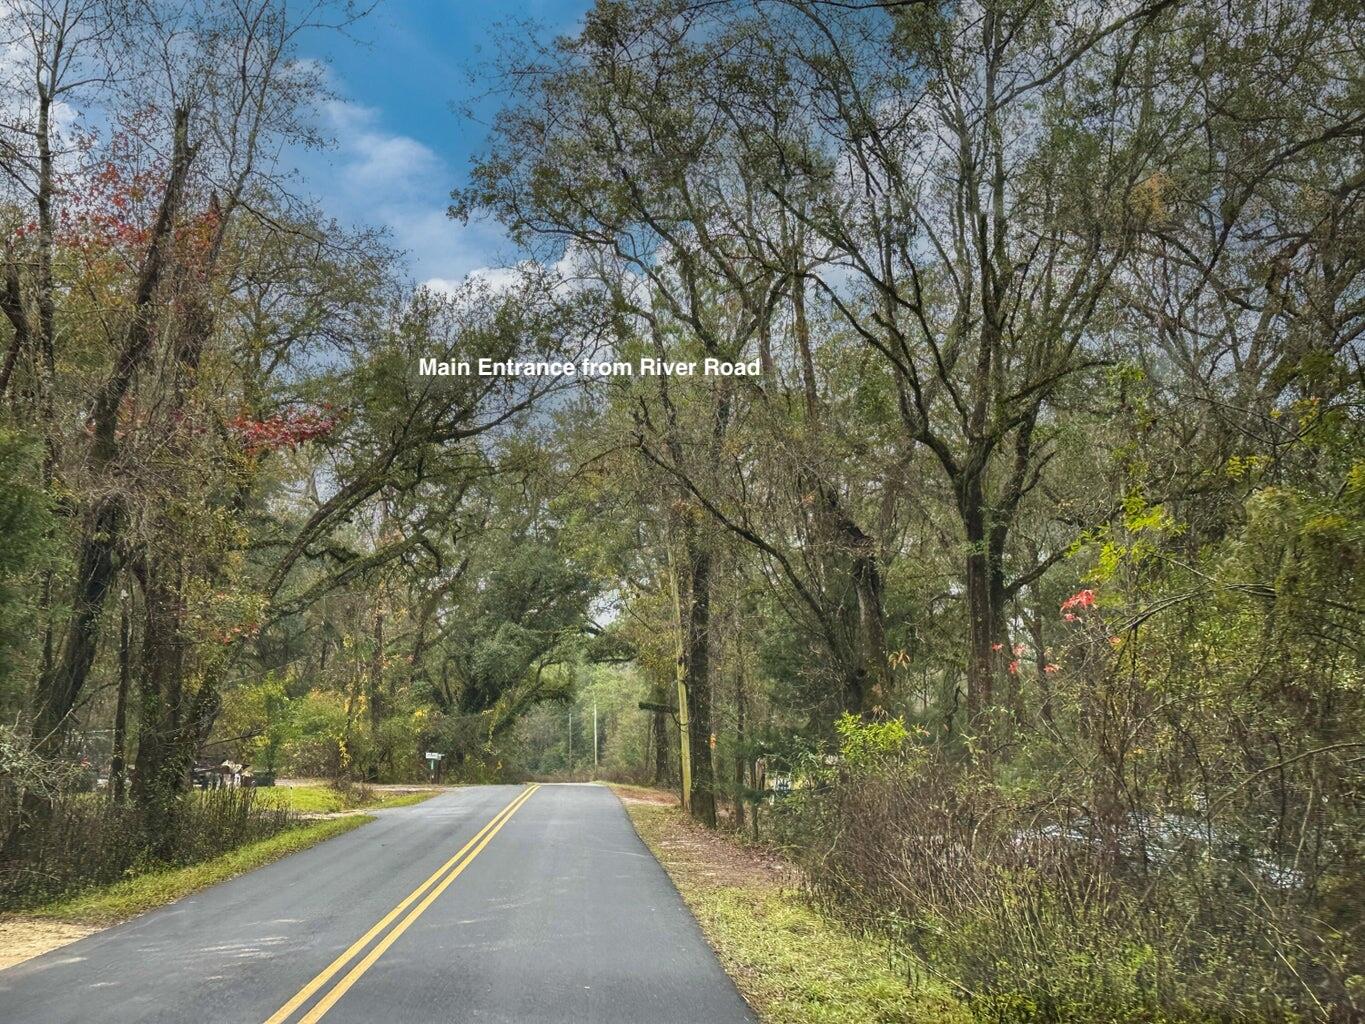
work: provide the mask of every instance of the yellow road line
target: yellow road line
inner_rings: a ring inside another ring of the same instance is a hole
[[[282,1024],[405,910],[435,883],[473,847],[483,839],[483,843],[471,854],[470,859],[480,851],[494,832],[539,788],[539,784],[532,784],[501,810],[472,838],[457,852],[312,980],[268,1019],[264,1024]],[[454,875],[462,871],[464,865],[460,865]],[[307,1020],[317,1019],[311,1016]]]
[[[521,800],[507,812],[492,830],[488,832],[466,859],[450,872],[436,887],[357,964],[353,967],[311,1011],[300,1020],[298,1024],[316,1024],[330,1009],[409,927],[453,882],[487,845],[535,790],[537,786],[529,790]]]

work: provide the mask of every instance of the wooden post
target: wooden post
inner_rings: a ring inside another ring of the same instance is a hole
[[[692,800],[691,787],[691,765],[690,720],[688,701],[684,632],[678,577],[670,543],[668,547],[668,563],[675,617],[677,643],[676,648],[676,673],[678,700],[678,714],[680,741],[681,780],[683,808],[690,812]]]

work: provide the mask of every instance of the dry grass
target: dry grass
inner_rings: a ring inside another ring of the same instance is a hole
[[[643,803],[677,807],[679,803],[679,798],[677,794],[669,790],[663,790],[655,788],[628,784],[611,784],[610,787],[624,803]]]

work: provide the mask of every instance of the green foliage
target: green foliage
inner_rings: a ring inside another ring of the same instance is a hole
[[[18,348],[0,430],[0,711],[0,798],[58,796],[52,831],[32,836],[31,860],[66,878],[72,858],[127,867],[157,827],[67,797],[109,762],[119,614],[107,597],[126,589],[133,634],[131,741],[164,795],[200,755],[338,779],[410,779],[438,749],[448,778],[485,781],[598,774],[667,783],[677,771],[677,670],[690,686],[700,806],[791,851],[822,917],[778,895],[715,895],[716,929],[774,976],[771,1006],[786,1019],[914,1019],[921,1008],[896,980],[860,962],[876,952],[946,980],[963,1001],[935,1011],[1001,1022],[1352,1019],[1363,1015],[1358,907],[1365,903],[1360,808],[1365,720],[1365,400],[1360,363],[1364,269],[1357,7],[1342,3],[1079,5],[700,4],[597,3],[578,32],[507,48],[519,83],[453,203],[457,216],[493,216],[528,250],[500,282],[412,292],[382,244],[304,215],[263,181],[230,222],[218,266],[201,266],[211,154],[196,162],[166,273],[143,320],[130,318],[142,244],[113,239],[53,243],[57,281],[45,286],[26,197],[4,206],[1,262],[25,309],[53,308],[55,331]],[[551,379],[417,374],[417,360],[581,356],[760,359],[760,377]],[[118,346],[132,322],[155,336],[96,435],[90,401],[123,372]],[[62,680],[81,677],[72,711],[48,737],[29,724]],[[90,155],[150,162],[139,137]],[[319,809],[347,801],[304,791],[288,798]],[[231,131],[203,110],[206,146]],[[69,558],[90,554],[97,572],[77,578]],[[21,165],[32,137],[10,132]]]
[[[21,666],[28,667],[28,652],[24,645],[34,627],[39,570],[51,561],[51,532],[54,525],[49,499],[35,482],[41,457],[40,445],[32,436],[7,426],[0,420],[0,539],[0,645],[0,708],[9,707],[14,700],[10,685]]]
[[[559,645],[574,639],[585,614],[590,591],[587,579],[550,544],[537,543],[533,536],[511,536],[506,547],[500,544],[487,554],[486,572],[479,577],[479,588],[457,607],[458,629],[466,640],[452,655],[462,683],[457,706],[467,714],[491,710],[506,696],[514,694],[539,662],[552,657]]]
[[[835,730],[839,740],[839,757],[841,767],[854,775],[884,771],[902,756],[910,736],[903,719],[899,717],[864,722],[846,711],[835,723]]]
[[[311,690],[294,704],[292,711],[294,731],[284,747],[285,764],[290,772],[302,775],[333,777],[346,773],[355,759],[357,745],[350,728],[351,719],[343,695],[320,690]]]
[[[263,678],[240,685],[225,696],[219,715],[219,726],[226,736],[247,738],[239,744],[239,761],[250,765],[257,771],[279,772],[283,766],[286,748],[298,738],[298,724],[295,720],[296,704],[287,693],[284,679],[268,672]]]
[[[577,670],[572,677],[571,692],[564,700],[546,702],[532,709],[496,749],[506,772],[535,776],[593,777],[621,781],[644,781],[649,778],[646,749],[651,742],[649,717],[637,707],[640,701],[650,698],[650,688],[635,666],[588,665]],[[595,777],[593,753],[594,713],[597,719],[598,758]]]

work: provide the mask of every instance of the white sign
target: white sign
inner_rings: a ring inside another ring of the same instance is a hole
[[[429,760],[441,760],[445,756],[441,753],[433,752],[426,752],[425,757]]]

